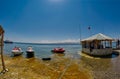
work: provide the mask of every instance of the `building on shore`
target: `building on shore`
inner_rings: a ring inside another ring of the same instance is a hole
[[[101,33],[94,35],[88,38],[81,40],[82,48],[82,52],[93,56],[104,56],[112,54],[112,44],[113,38],[112,38]]]

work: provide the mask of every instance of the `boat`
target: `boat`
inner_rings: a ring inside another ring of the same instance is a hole
[[[113,49],[112,46],[112,42],[114,39],[101,33],[94,35],[88,38],[81,40],[82,48],[82,53],[85,53],[92,56],[102,56],[111,55],[113,50],[111,49]]]
[[[45,58],[42,58],[42,60],[47,61],[47,60],[51,60],[51,58],[49,57]]]
[[[32,47],[30,46],[29,46],[26,51],[27,55],[27,59],[28,58],[34,57],[34,51]]]
[[[22,54],[23,52],[21,48],[20,47],[16,47],[16,45],[12,50],[13,57],[14,56],[18,56]]]
[[[14,42],[10,40],[5,40],[4,43],[12,44]]]
[[[65,51],[65,49],[60,47],[56,47],[58,48],[54,48],[53,50],[50,50],[55,53],[64,53]]]

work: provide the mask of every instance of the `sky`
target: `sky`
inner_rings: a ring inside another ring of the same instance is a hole
[[[8,39],[17,42],[30,42],[37,43],[64,42],[77,42],[81,41],[78,39],[83,39],[95,34],[100,33],[102,33],[111,37],[116,38],[120,38],[120,4],[119,6],[120,2],[119,0],[0,0],[0,23],[1,24],[5,31],[5,35],[4,39]],[[90,25],[90,31],[88,28]]]

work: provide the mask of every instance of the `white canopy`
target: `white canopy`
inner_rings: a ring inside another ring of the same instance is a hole
[[[114,39],[110,37],[102,34],[103,33],[99,33],[97,34],[92,36],[88,38],[82,40],[82,41],[86,41],[99,40],[112,40]]]

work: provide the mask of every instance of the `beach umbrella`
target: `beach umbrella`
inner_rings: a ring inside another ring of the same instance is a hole
[[[3,56],[3,49],[4,43],[3,38],[4,40],[4,31],[1,25],[0,26],[0,51],[2,64],[3,69],[0,74],[3,73],[3,74],[7,71],[9,70],[7,69],[6,69]]]

